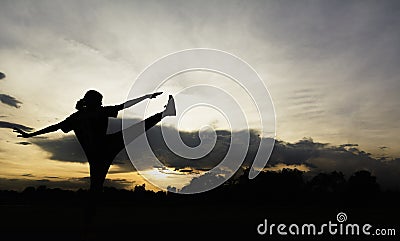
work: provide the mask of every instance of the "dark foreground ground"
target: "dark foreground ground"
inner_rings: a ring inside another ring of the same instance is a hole
[[[374,227],[395,228],[399,232],[398,218],[399,208],[347,208],[303,206],[302,207],[290,206],[250,205],[216,203],[212,205],[205,205],[185,203],[147,203],[133,203],[104,204],[99,207],[90,228],[85,227],[84,218],[84,206],[69,204],[62,204],[2,205],[0,211],[2,220],[0,240],[158,240],[162,239],[175,240],[186,240],[190,239],[203,240],[226,240],[230,239],[259,240],[294,239],[299,240],[315,238],[311,236],[278,236],[275,229],[273,235],[258,235],[256,227],[267,218],[269,223],[301,224],[308,223],[321,224],[331,221],[337,223],[336,216],[338,212],[345,212],[348,218],[346,223],[370,224]],[[336,240],[342,240],[344,236],[335,235],[331,236],[325,234],[325,238]],[[377,236],[371,237],[361,236],[360,240],[379,240]],[[357,236],[345,236],[354,240]],[[384,236],[396,240],[395,236]]]
[[[371,176],[364,173],[353,184],[349,181],[341,182],[335,174],[320,177],[316,180],[305,183],[298,178],[301,174],[294,172],[280,174],[270,174],[262,176],[254,183],[244,180],[218,188],[206,193],[189,195],[146,191],[143,186],[131,191],[107,188],[95,209],[93,203],[88,206],[88,192],[83,189],[75,192],[56,189],[38,188],[28,188],[23,192],[0,191],[0,240],[72,240],[197,240],[399,240],[400,232],[399,218],[400,210],[400,192],[387,192],[376,188],[375,182],[369,182]],[[358,224],[360,228],[360,235],[331,235],[326,227],[323,235],[278,235],[276,227],[280,224],[287,224],[286,233],[290,224],[296,224],[301,228],[303,224],[314,224],[319,232],[321,225],[331,223],[338,225],[337,215],[341,212],[345,213],[348,219],[341,224]],[[275,224],[272,235],[269,234],[269,228],[265,235],[257,234],[257,228],[266,218],[269,225]],[[364,224],[371,224],[369,237],[363,234],[361,229]],[[376,229],[385,229],[387,236],[377,235]],[[86,219],[89,206],[93,212],[90,220]]]

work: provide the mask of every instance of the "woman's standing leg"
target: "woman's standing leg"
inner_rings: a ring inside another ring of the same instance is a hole
[[[108,161],[104,160],[100,161],[102,162],[96,163],[91,163],[90,166],[90,191],[93,193],[101,193],[103,190],[103,186],[105,179],[106,174],[108,170],[106,162]]]

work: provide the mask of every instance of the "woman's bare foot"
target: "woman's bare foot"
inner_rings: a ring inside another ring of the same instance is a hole
[[[167,105],[165,106],[165,110],[164,110],[162,115],[163,117],[168,116],[176,116],[176,112],[175,103],[174,99],[172,95],[169,95],[169,99]]]

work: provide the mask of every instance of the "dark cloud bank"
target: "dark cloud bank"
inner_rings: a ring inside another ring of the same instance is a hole
[[[24,131],[32,131],[33,129],[24,125],[23,125],[16,123],[4,121],[0,121],[0,128],[7,128],[9,129],[18,128]]]
[[[56,176],[48,176],[41,179],[33,179],[36,177],[31,174],[23,174],[21,178],[16,178],[10,179],[4,178],[0,178],[0,185],[3,189],[6,187],[13,187],[9,189],[21,191],[27,187],[34,186],[34,187],[45,186],[48,188],[59,188],[67,190],[77,190],[81,188],[86,190],[90,183],[89,177],[77,178],[73,178],[66,180],[62,180]],[[124,179],[115,179],[111,180],[106,178],[105,185],[110,186],[120,189],[125,188],[135,183],[133,183]]]
[[[0,102],[2,102],[4,104],[8,105],[12,107],[19,108],[22,103],[22,102],[16,99],[16,98],[6,94],[0,94]]]
[[[7,94],[0,94],[0,102],[2,102],[4,104],[8,105],[12,107],[19,108],[22,103],[22,102],[18,100],[14,97]],[[7,76],[4,73],[0,72],[0,79],[3,79]]]
[[[273,167],[279,164],[292,165],[303,165],[311,171],[305,173],[305,177],[311,177],[319,173],[329,173],[335,171],[342,172],[346,177],[350,177],[354,172],[362,170],[367,170],[377,177],[377,181],[381,184],[383,188],[395,189],[399,189],[398,182],[398,173],[400,173],[400,158],[391,159],[383,158],[375,158],[370,154],[359,149],[357,144],[352,144],[333,145],[326,143],[315,142],[310,138],[306,138],[294,143],[290,143],[278,140],[276,140],[272,154],[268,162],[267,167]],[[202,158],[194,160],[186,159],[177,155],[170,151],[163,140],[160,126],[156,126],[148,131],[147,135],[152,148],[155,154],[164,165],[183,171],[188,169],[197,170],[208,170],[216,166],[225,156],[229,148],[231,141],[231,132],[222,130],[217,131],[217,141],[215,146],[211,152]],[[75,162],[87,162],[84,153],[74,135],[67,135],[64,137],[56,140],[43,138],[36,138],[29,140],[51,154],[51,159],[56,161]],[[258,149],[258,145],[260,140],[257,132],[253,131],[250,134],[250,144],[246,158],[243,165],[245,167],[251,166],[252,161]],[[134,171],[134,167],[130,162],[125,151],[121,151],[113,163],[118,166],[118,172],[129,172]],[[198,145],[200,140],[197,132],[180,132],[181,139],[188,145],[193,147]],[[118,186],[130,185],[128,183],[120,182]],[[167,131],[176,131],[170,127]],[[77,180],[69,180],[73,183]]]

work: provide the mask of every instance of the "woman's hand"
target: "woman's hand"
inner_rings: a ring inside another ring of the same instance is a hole
[[[30,136],[32,135],[18,128],[13,128],[14,130],[12,131],[20,134],[18,135],[17,136],[17,137],[21,137],[26,138],[32,137]]]
[[[162,94],[164,92],[156,92],[152,94],[149,94],[149,98],[152,99],[157,97],[157,96]]]

